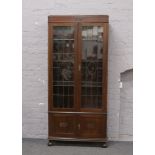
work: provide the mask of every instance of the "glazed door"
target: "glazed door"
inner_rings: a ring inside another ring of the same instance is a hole
[[[105,42],[105,27],[103,23],[86,23],[84,24],[80,24],[80,31],[79,35],[80,51],[79,65],[80,71],[80,79],[81,83],[79,91],[80,93],[80,110],[83,111],[103,111],[107,109],[104,107],[104,103],[106,107],[106,98],[105,99],[106,91],[106,59],[105,61],[106,56],[106,52],[104,48]]]
[[[50,48],[49,55],[49,87],[50,91],[49,96],[49,108],[50,110],[69,111],[74,111],[76,107],[76,80],[76,71],[77,73],[76,68],[77,59],[76,54],[77,31],[77,27],[75,24],[63,23],[64,24],[57,23],[59,24],[53,23],[55,24],[50,24],[49,29],[49,42],[51,42],[49,45],[49,50]]]
[[[107,44],[107,27],[105,23],[81,23],[77,24],[71,23],[55,23],[49,25],[49,62],[49,108],[52,112],[53,110],[64,111],[102,111],[106,112],[107,92]]]

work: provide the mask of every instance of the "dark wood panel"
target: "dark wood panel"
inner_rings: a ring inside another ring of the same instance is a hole
[[[77,15],[71,16],[60,15],[58,16],[48,16],[48,21],[49,23],[54,22],[61,22],[59,23],[68,22],[104,22],[108,23],[109,21],[109,16],[107,15],[79,15],[81,16]]]
[[[75,115],[67,114],[49,114],[49,136],[65,137],[75,137],[76,135],[76,117]]]
[[[107,104],[108,100],[107,102],[108,90],[108,36],[109,38],[108,34],[109,28],[108,23],[104,23],[104,33],[103,35],[104,39],[104,43],[103,47],[104,45],[103,53],[104,57],[103,58],[103,84],[102,86],[103,90],[102,99],[105,103],[103,106],[103,112],[105,112],[106,114],[107,110]]]
[[[106,138],[106,116],[100,115],[80,115],[78,118],[78,137],[83,138]]]
[[[88,112],[90,111],[86,112],[82,112],[70,111],[48,111],[49,114],[76,114],[74,115],[84,114],[89,115],[87,114],[91,115],[89,114],[94,115],[107,115],[107,113],[99,112]]]
[[[76,137],[72,138],[60,137],[49,137],[49,140],[53,140],[66,141],[75,141],[86,142],[84,141],[91,142],[107,142],[107,138],[74,138]]]
[[[80,18],[80,22],[82,23],[83,22],[88,22],[97,23],[95,22],[104,23],[102,22],[107,23],[109,22],[109,16],[107,15],[90,15],[88,16],[84,16]]]
[[[64,16],[62,15],[58,16],[54,16],[50,15],[52,16],[48,16],[48,20],[49,24],[51,22],[62,22],[60,23],[69,22],[75,22],[76,20],[76,16]]]
[[[77,114],[79,115],[73,114],[49,114],[49,137],[53,137],[74,138],[79,138],[83,139],[90,138],[106,138],[106,118],[108,118],[104,115],[98,114],[100,115],[88,114]]]

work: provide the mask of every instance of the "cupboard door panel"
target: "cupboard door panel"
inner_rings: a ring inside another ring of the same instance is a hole
[[[76,120],[75,115],[65,114],[50,114],[49,129],[49,135],[55,137],[67,137],[65,138],[75,137],[76,135]]]
[[[100,115],[102,116],[98,115],[80,115],[78,121],[78,137],[81,138],[106,138],[106,116]]]

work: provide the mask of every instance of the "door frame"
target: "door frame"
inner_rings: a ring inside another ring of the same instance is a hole
[[[55,23],[48,23],[48,111],[77,111],[77,93],[77,76],[78,78],[77,73],[77,42],[77,23],[73,22],[67,23],[57,23],[53,22]],[[74,87],[74,101],[73,108],[54,108],[53,103],[53,27],[56,26],[70,26],[74,27],[74,55],[75,53],[74,62],[74,68],[73,66],[74,77],[73,81],[75,82]]]
[[[81,82],[82,82],[81,76],[82,74],[80,69],[78,72],[79,74],[78,79],[80,84],[78,86],[78,97],[79,95],[78,102],[78,111],[85,112],[102,112],[107,113],[107,88],[108,66],[108,23],[100,22],[85,22],[85,21],[81,23],[79,21],[78,30],[78,65],[81,65],[82,57],[82,26],[103,26],[104,31],[103,34],[103,52],[102,73],[102,108],[81,108],[81,90],[82,86]]]

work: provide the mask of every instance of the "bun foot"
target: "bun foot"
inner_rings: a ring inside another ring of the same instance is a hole
[[[54,144],[54,142],[50,140],[49,139],[48,146],[53,146]]]
[[[102,144],[102,148],[107,148],[108,147],[106,142]]]

